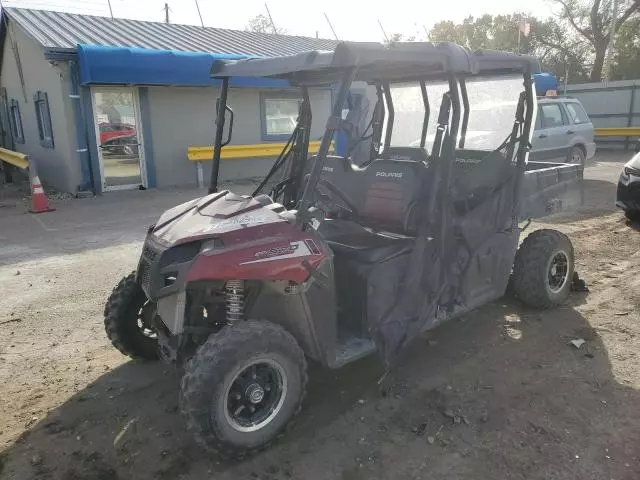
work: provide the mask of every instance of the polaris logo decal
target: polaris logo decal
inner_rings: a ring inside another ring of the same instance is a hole
[[[255,259],[240,263],[240,265],[268,262],[314,255],[312,252],[304,241],[297,241],[295,242],[291,242],[287,245],[277,246],[256,252],[253,255]]]
[[[399,172],[386,172],[378,171],[375,176],[377,177],[390,178],[403,178],[404,174],[405,173]]]
[[[322,169],[323,171],[333,173],[334,171],[334,167],[324,166]]]
[[[295,252],[298,248],[298,243],[290,243],[289,245],[285,246],[272,247],[272,248],[265,250],[256,252],[254,255],[257,258],[265,258],[291,254]]]

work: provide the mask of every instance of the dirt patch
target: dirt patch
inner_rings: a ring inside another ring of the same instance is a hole
[[[116,246],[50,256],[0,268],[0,284],[6,294],[0,301],[0,479],[102,480],[111,479],[336,479],[440,478],[445,479],[637,479],[640,468],[640,277],[640,244],[636,227],[625,222],[621,214],[602,211],[578,217],[555,219],[553,227],[567,232],[576,247],[577,269],[591,291],[572,294],[570,305],[544,312],[527,309],[513,300],[503,299],[446,325],[416,341],[399,366],[378,383],[385,372],[376,358],[369,358],[338,371],[312,370],[307,400],[297,423],[267,451],[238,464],[222,464],[194,444],[177,412],[178,373],[159,363],[131,363],[107,344],[102,325],[102,305],[112,286],[135,265],[140,243],[124,241]],[[568,343],[577,338],[586,341],[579,349]]]

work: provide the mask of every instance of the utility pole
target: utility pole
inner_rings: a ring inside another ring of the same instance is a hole
[[[197,9],[201,24],[202,28],[204,28],[204,25],[201,13],[199,7],[198,0],[195,0],[196,7]]]
[[[170,23],[169,18],[169,7],[168,3],[166,3],[164,4],[165,18],[165,23],[168,24]]]
[[[612,14],[611,25],[609,35],[609,39],[608,43],[603,77],[604,81],[610,81],[611,66],[613,53],[614,39],[616,30],[616,26],[618,11],[618,0],[613,0],[612,5]]]

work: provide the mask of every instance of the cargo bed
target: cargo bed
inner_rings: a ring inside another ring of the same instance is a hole
[[[522,187],[522,202],[520,208],[520,219],[523,220],[540,218],[581,205],[583,201],[583,165],[547,162],[531,161],[527,164]]]

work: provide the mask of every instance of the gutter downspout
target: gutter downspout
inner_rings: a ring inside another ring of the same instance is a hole
[[[87,191],[92,190],[94,183],[90,162],[90,157],[87,140],[85,115],[82,107],[81,98],[79,91],[79,80],[77,64],[75,60],[68,60],[69,77],[68,79],[69,95],[73,108],[74,122],[76,134],[77,148],[76,147],[77,158],[81,168],[83,183],[78,186],[78,191]]]

